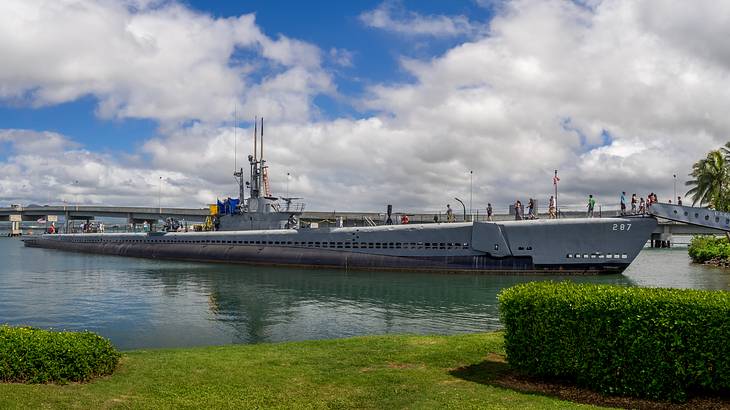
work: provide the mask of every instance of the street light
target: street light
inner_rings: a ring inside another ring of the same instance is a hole
[[[464,202],[460,199],[456,197],[454,199],[456,200],[462,205],[463,209],[464,219],[464,223],[466,220],[466,210]]]
[[[473,202],[472,204],[473,198],[473,170],[470,170],[470,207],[469,211],[470,215],[473,215]]]
[[[676,188],[677,176],[676,174],[673,174],[674,190],[674,194],[673,199],[676,199],[677,197],[677,192]]]
[[[286,197],[289,198],[289,188],[290,176],[290,172],[287,172],[286,190]]]
[[[158,193],[158,204],[159,212],[161,215],[161,194],[162,176],[159,176]]]
[[[559,218],[560,214],[558,206],[558,181],[559,183],[558,170],[556,169],[555,168],[554,173],[553,182],[555,195],[554,193],[555,205],[555,218]]]
[[[77,189],[79,182],[78,180],[74,180],[74,194],[76,205],[75,203],[76,211],[78,211],[79,201],[79,199]]]

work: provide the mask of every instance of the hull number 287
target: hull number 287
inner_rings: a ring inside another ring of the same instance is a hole
[[[631,227],[631,223],[614,223],[612,227],[612,230],[615,231],[630,231]]]

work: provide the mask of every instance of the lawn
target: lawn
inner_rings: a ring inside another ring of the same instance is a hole
[[[160,350],[138,350],[125,352],[118,369],[113,375],[84,384],[50,385],[0,384],[0,408],[243,408],[501,408],[587,408],[591,407],[537,394],[527,394],[500,387],[494,381],[507,371],[503,358],[503,340],[500,332],[452,336],[377,336],[332,340]]]

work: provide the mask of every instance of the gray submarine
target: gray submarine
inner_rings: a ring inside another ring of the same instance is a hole
[[[262,121],[260,155],[257,155],[257,137],[254,131],[254,154],[247,157],[251,169],[246,173],[241,169],[234,173],[239,186],[239,199],[219,217],[216,231],[188,232],[111,233],[81,234],[47,234],[24,239],[24,246],[112,255],[176,260],[203,261],[312,268],[334,268],[360,270],[417,271],[452,273],[465,272],[514,274],[583,274],[620,273],[635,259],[656,227],[658,221],[652,216],[635,216],[608,218],[577,218],[513,221],[411,224],[355,227],[315,228],[301,226],[299,219],[304,204],[294,202],[294,198],[279,198],[271,195],[268,185],[267,166],[263,156],[263,125]]]

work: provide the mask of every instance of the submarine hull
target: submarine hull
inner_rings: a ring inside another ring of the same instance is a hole
[[[504,274],[593,274],[622,272],[638,254],[656,225],[654,218],[604,218],[588,220],[556,220],[489,223],[433,224],[351,228],[212,232],[192,232],[46,235],[25,239],[26,246],[70,251],[143,258],[281,266],[362,270],[397,270],[454,273],[469,272]]]

